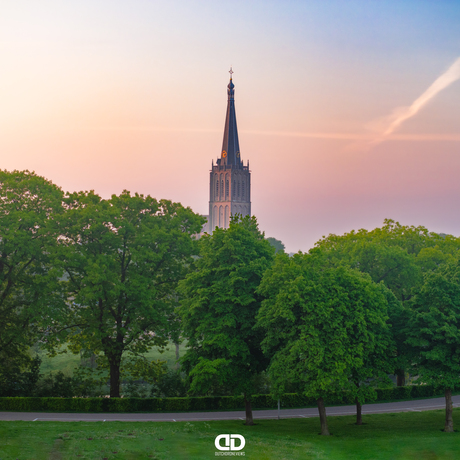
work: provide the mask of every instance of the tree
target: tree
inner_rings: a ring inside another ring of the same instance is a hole
[[[55,224],[56,215],[60,213],[63,193],[61,189],[42,177],[28,171],[0,171],[0,354],[2,365],[0,369],[0,377],[17,372],[22,368],[27,368],[31,363],[28,349],[36,339],[36,328],[41,316],[53,299],[52,293],[57,285],[58,273],[53,267],[53,256],[58,234]]]
[[[275,249],[275,253],[281,252],[285,252],[285,246],[281,241],[276,239],[272,237],[268,237],[267,240]]]
[[[355,406],[356,404],[356,425],[362,425],[362,403],[376,400],[377,394],[374,388],[393,384],[387,375],[393,371],[396,351],[396,342],[388,322],[388,315],[396,309],[400,308],[400,302],[395,298],[394,294],[381,283],[378,285],[387,303],[387,310],[385,307],[386,323],[383,328],[380,322],[370,321],[366,324],[372,338],[372,342],[365,345],[363,360],[363,365],[352,370],[350,380],[356,387]]]
[[[67,277],[62,283],[68,300],[66,307],[54,313],[54,325],[49,332],[48,347],[53,348],[60,342],[69,340],[71,351],[78,352],[81,348],[96,353],[103,353],[110,372],[110,397],[120,397],[120,369],[123,355],[127,353],[130,357],[130,367],[135,372],[141,372],[154,378],[163,371],[160,363],[148,363],[139,356],[154,346],[163,346],[171,334],[176,322],[173,312],[177,282],[184,277],[196,251],[196,242],[190,237],[200,230],[204,219],[181,205],[164,200],[158,201],[153,198],[124,191],[119,197],[114,195],[107,201],[92,192],[71,193],[65,197],[66,211],[60,222],[62,235],[60,239],[60,263]]]
[[[374,377],[378,361],[385,361],[382,357],[391,346],[386,322],[387,316],[387,302],[383,286],[375,284],[367,275],[345,267],[319,269],[311,255],[296,254],[291,258],[285,255],[278,255],[272,268],[266,272],[258,290],[264,297],[258,317],[258,325],[267,332],[262,344],[265,352],[272,357],[269,369],[273,388],[276,394],[283,394],[287,380],[296,381],[304,388],[304,394],[317,400],[321,424],[321,434],[329,435],[324,402],[324,398],[329,395],[343,396],[344,392],[361,404],[368,393],[363,383],[370,377]]]
[[[390,322],[397,346],[397,354],[393,371],[397,375],[397,385],[404,385],[406,372],[410,365],[410,351],[406,342],[406,336],[404,330],[407,323],[409,313],[407,304],[410,300],[414,291],[423,284],[423,274],[433,270],[451,260],[460,248],[459,239],[448,235],[440,235],[430,232],[424,227],[405,226],[386,218],[383,226],[370,231],[362,229],[358,231],[352,231],[341,236],[331,234],[318,242],[313,250],[320,249],[323,265],[335,266],[345,265],[369,274],[376,283],[383,282],[394,294],[401,304],[392,302],[389,311]]]
[[[369,274],[376,283],[383,282],[395,295],[399,300],[404,301],[410,299],[412,288],[420,284],[422,280],[420,270],[416,263],[416,254],[408,252],[406,247],[411,245],[403,240],[410,237],[410,232],[400,232],[400,227],[396,233],[389,223],[381,229],[377,228],[370,232],[365,230],[353,231],[342,236],[331,235],[319,241],[316,245],[332,266],[343,264]]]
[[[419,382],[437,385],[444,388],[446,408],[445,432],[453,432],[452,401],[452,391],[458,384],[460,372],[460,262],[456,261],[426,276],[424,284],[416,294],[412,303],[412,316],[409,323],[407,342],[412,346],[415,353],[413,357]]]
[[[369,274],[376,283],[383,281],[388,288],[392,290],[396,297],[403,302],[410,300],[413,288],[421,286],[424,273],[430,272],[454,259],[460,252],[460,239],[449,235],[432,233],[422,226],[404,226],[390,219],[385,219],[382,227],[369,231],[362,229],[350,232],[340,236],[332,234],[323,238],[315,244],[332,264],[343,263],[364,272]]]
[[[253,421],[250,397],[254,392],[256,377],[265,369],[268,362],[261,351],[262,332],[254,329],[256,315],[260,306],[261,297],[256,291],[264,272],[272,262],[274,250],[259,230],[256,219],[248,217],[232,219],[228,230],[216,228],[212,235],[205,235],[200,241],[200,257],[196,262],[196,269],[187,275],[186,279],[180,283],[181,304],[178,310],[182,320],[183,331],[188,340],[188,348],[182,360],[183,366],[190,376],[192,392],[202,394],[223,389],[232,393],[244,395],[246,410],[246,425],[252,425]]]

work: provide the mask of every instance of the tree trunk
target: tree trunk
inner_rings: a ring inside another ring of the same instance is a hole
[[[323,398],[321,396],[318,400],[317,398],[317,404],[320,418],[321,428],[321,435],[330,435],[328,428],[326,415],[326,411]]]
[[[357,397],[356,398],[355,400],[356,404],[356,425],[362,425],[362,406]]]
[[[402,369],[398,369],[396,372],[396,378],[397,376],[396,383],[398,387],[403,386],[405,386],[405,371]]]
[[[110,367],[110,398],[120,398],[120,370],[121,358],[119,359],[114,359],[109,361]]]
[[[446,411],[446,416],[444,432],[452,432],[454,431],[453,426],[453,416],[452,395],[452,391],[449,387],[445,389]]]
[[[245,397],[245,404],[246,420],[245,425],[249,425],[250,426],[254,425],[253,418],[251,403],[251,401],[247,399],[246,395]]]

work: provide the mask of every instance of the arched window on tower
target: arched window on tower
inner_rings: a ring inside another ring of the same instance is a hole
[[[238,179],[237,188],[237,195],[239,199],[240,196],[240,182]]]
[[[224,181],[225,180],[221,179],[221,196],[223,199],[224,195]]]
[[[233,198],[235,198],[236,194],[236,182],[237,181],[233,180],[232,193]]]
[[[229,228],[229,206],[227,205],[225,206],[224,223],[224,228]]]
[[[216,177],[216,184],[215,195],[215,199],[218,199],[219,195],[219,181],[217,177],[217,174]]]
[[[219,205],[219,228],[225,227],[224,226],[224,212],[222,204],[220,207]]]
[[[210,230],[214,231],[215,227],[218,226],[218,217],[219,219],[218,212],[218,208],[216,205],[213,207],[212,220],[212,229]]]
[[[242,197],[244,200],[245,196],[245,188],[244,184],[245,186],[245,182],[243,179],[242,184]]]
[[[226,178],[225,191],[225,196],[227,200],[229,196],[229,181],[227,176]]]

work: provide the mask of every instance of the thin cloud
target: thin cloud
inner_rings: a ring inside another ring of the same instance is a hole
[[[241,130],[240,133],[244,134],[248,134],[266,136],[295,137],[318,139],[340,140],[373,141],[376,137],[371,134],[349,133],[316,132],[299,132],[277,131],[259,131]],[[393,134],[388,138],[392,140],[409,141],[460,141],[460,134],[436,134],[425,133],[421,134]]]
[[[368,126],[375,134],[349,133],[342,133],[271,131],[241,130],[241,134],[269,136],[294,137],[337,140],[350,140],[358,141],[347,148],[353,150],[366,150],[371,146],[386,140],[431,141],[460,141],[460,135],[456,134],[392,134],[403,122],[417,114],[425,105],[441,91],[460,78],[460,56],[443,74],[436,79],[428,89],[409,106],[397,107],[390,116],[372,122]],[[151,126],[93,126],[79,128],[83,129],[109,131],[167,132],[202,133],[211,133],[222,132],[219,130],[206,128],[200,129],[194,128]]]
[[[381,142],[390,135],[403,123],[408,119],[414,116],[432,99],[441,91],[459,79],[460,79],[460,56],[454,62],[447,70],[434,81],[430,87],[409,106],[405,106],[396,108],[391,115],[382,119],[376,121],[368,126],[379,134],[378,138],[374,139],[374,143]]]
[[[292,137],[310,138],[319,139],[344,140],[358,140],[369,139],[370,136],[366,134],[352,133],[343,133],[321,132],[302,132],[280,131],[270,131],[248,130],[241,130],[240,133],[243,134],[259,135],[264,136]]]

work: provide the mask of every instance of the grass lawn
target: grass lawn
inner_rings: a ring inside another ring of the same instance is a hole
[[[256,420],[257,426],[245,427],[242,421],[182,422],[0,422],[0,459],[25,459],[30,460],[53,459],[160,459],[165,460],[188,459],[210,459],[215,457],[214,439],[219,434],[241,434],[246,438],[245,458],[256,460],[274,459],[279,460],[321,459],[359,460],[370,459],[425,460],[460,459],[460,433],[443,433],[444,411],[435,411],[392,414],[364,415],[364,426],[354,426],[354,416],[328,417],[330,429],[333,435],[329,437],[319,437],[319,419]],[[460,424],[460,409],[454,409],[454,421]]]

